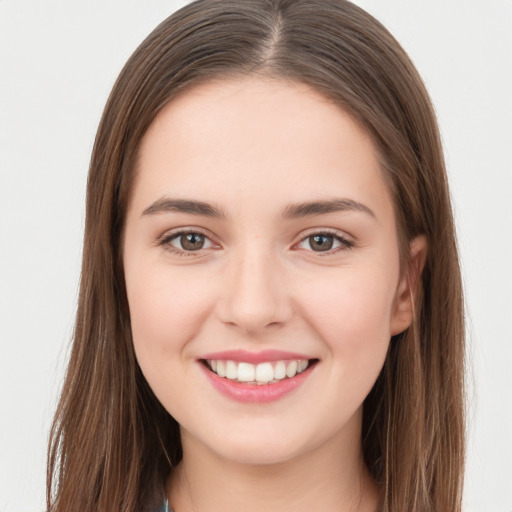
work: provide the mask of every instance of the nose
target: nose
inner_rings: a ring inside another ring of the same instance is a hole
[[[218,305],[220,319],[226,324],[249,334],[258,334],[271,328],[275,328],[283,325],[290,319],[293,313],[292,303],[284,272],[279,262],[279,258],[261,250],[246,250],[241,254],[234,256],[228,265],[226,285]]]

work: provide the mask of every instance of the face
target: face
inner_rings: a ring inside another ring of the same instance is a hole
[[[406,328],[410,321],[399,266],[399,255],[393,205],[370,137],[349,115],[304,85],[252,78],[238,80],[206,83],[188,90],[161,110],[143,140],[125,226],[124,265],[135,351],[141,368],[151,388],[168,412],[180,423],[184,443],[198,444],[222,458],[251,463],[270,463],[290,460],[331,440],[359,444],[362,404],[381,370],[392,335]]]

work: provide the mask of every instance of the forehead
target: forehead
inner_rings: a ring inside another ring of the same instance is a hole
[[[203,200],[241,206],[247,202],[266,200],[265,206],[277,205],[278,201],[294,202],[307,201],[313,196],[349,196],[356,201],[369,201],[378,209],[388,207],[391,200],[379,163],[376,149],[371,138],[358,122],[328,99],[302,84],[271,79],[251,77],[242,79],[207,82],[190,88],[171,101],[157,116],[144,137],[140,148],[134,194],[138,198],[144,197],[146,202],[165,195],[192,197],[200,195]]]

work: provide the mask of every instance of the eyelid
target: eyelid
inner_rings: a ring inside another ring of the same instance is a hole
[[[204,251],[208,251],[212,248],[219,248],[220,244],[215,241],[213,236],[207,231],[201,228],[191,226],[187,227],[182,227],[167,231],[163,235],[158,238],[157,242],[158,246],[162,246],[163,248],[171,253],[182,256],[196,256],[204,255]],[[170,242],[186,234],[199,234],[205,237],[211,244],[211,246],[206,248],[202,248],[195,251],[189,251],[172,246]]]
[[[354,247],[355,243],[349,235],[342,231],[331,228],[313,228],[305,232],[301,233],[299,241],[295,243],[293,247],[295,247],[304,242],[309,238],[316,235],[324,235],[331,236],[340,242],[340,246],[331,249],[326,251],[315,251],[312,249],[301,249],[319,256],[327,256]]]
[[[188,252],[198,252],[203,249],[208,249],[214,245],[210,238],[203,234],[198,232],[190,232],[186,233],[179,233],[174,235],[167,239],[167,243],[169,243],[172,247],[181,251]],[[205,248],[204,246],[194,251],[189,250],[177,247],[171,243],[175,241],[180,241],[183,236],[190,235],[188,234],[196,235],[200,235],[206,243],[207,246]]]

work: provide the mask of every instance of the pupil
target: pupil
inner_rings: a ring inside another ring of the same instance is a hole
[[[194,251],[202,248],[204,244],[204,236],[200,234],[194,233],[190,233],[185,235],[182,235],[181,240],[181,244],[184,250]]]
[[[310,245],[313,250],[318,251],[327,251],[331,249],[333,245],[333,237],[328,235],[313,235],[310,240]]]

